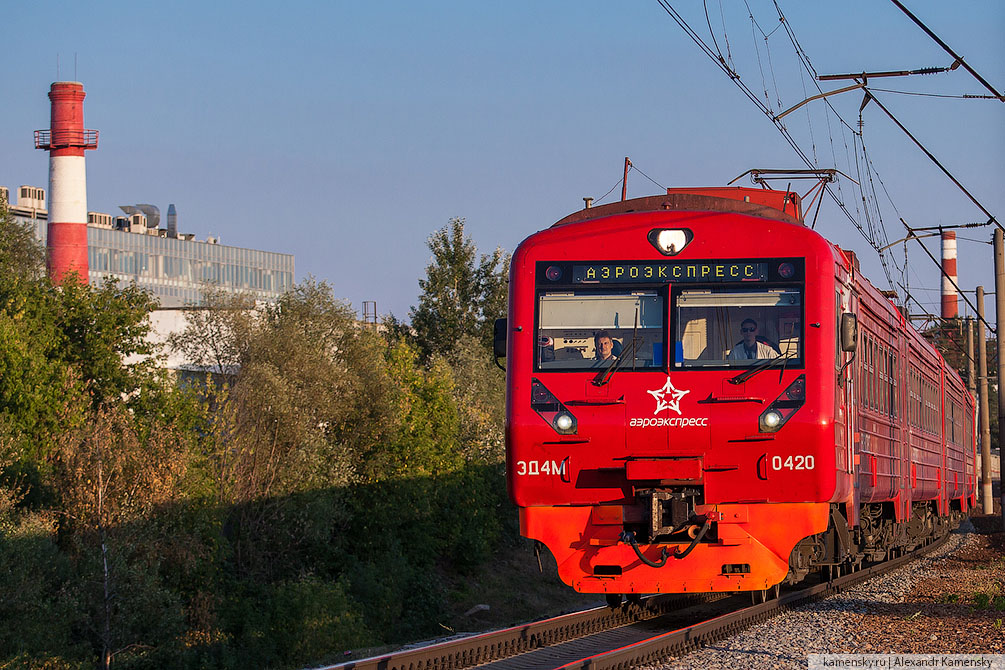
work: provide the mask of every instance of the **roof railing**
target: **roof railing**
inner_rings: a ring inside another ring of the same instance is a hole
[[[54,131],[46,129],[44,130],[36,130],[34,133],[36,149],[48,150],[66,148],[96,149],[98,142],[98,130],[64,130]]]

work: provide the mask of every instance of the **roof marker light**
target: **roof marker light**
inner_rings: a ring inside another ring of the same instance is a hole
[[[690,243],[693,238],[693,233],[688,229],[653,229],[648,234],[648,239],[653,246],[664,255],[671,256],[677,255]]]

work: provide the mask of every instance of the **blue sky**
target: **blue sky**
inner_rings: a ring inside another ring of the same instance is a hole
[[[377,300],[379,312],[406,317],[429,259],[425,239],[453,216],[463,217],[480,250],[513,249],[523,238],[582,206],[582,196],[602,197],[620,178],[624,156],[662,186],[720,186],[752,167],[804,167],[771,123],[685,35],[656,2],[377,2],[348,3],[38,2],[5,12],[4,104],[0,105],[0,186],[47,185],[47,158],[32,146],[32,130],[48,127],[48,84],[58,78],[85,84],[85,125],[100,130],[100,149],[88,153],[89,210],[117,213],[119,204],[177,204],[181,230],[233,245],[295,253],[298,279],[314,274],[359,309],[362,300]],[[891,3],[878,0],[835,3],[777,0],[793,32],[819,74],[948,66],[952,59]],[[1001,102],[883,94],[882,100],[998,219],[1005,219],[1005,106]],[[865,142],[889,242],[904,237],[899,216],[915,227],[979,221],[985,217],[872,105],[863,113]],[[799,65],[772,1],[708,0],[709,19],[720,48],[749,87],[777,112],[818,91]],[[1005,2],[908,0],[908,6],[992,84],[1005,89]],[[836,167],[856,178],[851,136],[819,101],[785,119],[794,137],[820,167]],[[878,257],[832,201],[825,201],[816,227],[830,238],[860,252],[869,276],[886,288]],[[987,93],[961,68],[953,73],[869,82],[877,88],[951,95]],[[990,246],[960,242],[961,285],[993,287]],[[917,248],[911,251],[906,278],[913,294],[937,312],[938,272]],[[862,97],[858,91],[830,98],[836,111],[854,127]],[[711,45],[702,3],[673,3]],[[635,171],[629,177],[629,197],[658,193],[660,188]],[[844,179],[840,194],[853,209],[855,186]],[[961,238],[990,239],[986,228],[959,232]],[[824,91],[846,85],[824,81]]]

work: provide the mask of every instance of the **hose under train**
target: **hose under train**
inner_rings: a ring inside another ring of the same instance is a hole
[[[658,568],[663,567],[671,556],[676,559],[683,559],[694,549],[704,536],[710,527],[711,520],[707,517],[704,523],[687,548],[682,552],[677,548],[671,553],[665,546],[661,550],[661,556],[658,561],[654,561],[645,556],[640,549],[637,541],[633,532],[629,531],[623,531],[620,536],[619,540],[630,545],[639,559],[646,565],[651,567]]]

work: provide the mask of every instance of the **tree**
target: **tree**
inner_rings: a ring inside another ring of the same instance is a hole
[[[100,648],[100,668],[108,670],[115,655],[139,645],[148,646],[151,640],[168,638],[182,628],[178,599],[159,585],[157,558],[161,553],[158,541],[144,536],[141,522],[159,505],[176,500],[190,458],[181,433],[168,425],[156,424],[144,431],[134,415],[121,406],[103,406],[96,409],[87,423],[61,436],[54,477],[62,494],[63,532],[72,532],[71,545],[80,565],[83,579],[82,597],[96,646]]]
[[[362,481],[375,482],[393,479],[437,476],[456,471],[465,463],[458,442],[458,410],[453,396],[454,388],[453,372],[444,359],[436,356],[426,370],[419,366],[417,351],[402,339],[389,348],[386,358],[387,371],[394,384],[394,393],[388,398],[392,412],[387,419],[391,430],[386,440],[371,444],[371,449],[358,460]]]
[[[452,218],[447,225],[429,237],[428,246],[433,255],[432,261],[427,267],[426,278],[418,280],[421,291],[418,307],[411,309],[411,318],[417,341],[424,360],[428,360],[432,354],[447,355],[464,334],[475,337],[488,348],[491,344],[493,322],[504,315],[506,307],[506,285],[508,273],[508,256],[498,247],[493,253],[479,257],[474,242],[464,232],[464,218]]]
[[[209,387],[214,407],[207,431],[209,470],[215,474],[222,502],[240,503],[321,487],[346,485],[354,479],[359,456],[384,440],[393,407],[386,397],[393,389],[383,362],[384,341],[377,335],[356,325],[354,312],[346,302],[336,299],[329,284],[308,279],[295,286],[275,304],[256,305],[245,297],[210,291],[206,293],[207,308],[190,316],[188,328],[170,343],[192,361],[222,375],[222,388]]]
[[[0,197],[0,277],[25,280],[36,279],[44,273],[45,249],[36,238],[30,225],[17,223],[10,211],[6,199]]]
[[[122,286],[111,282],[95,287],[71,281],[55,287],[44,274],[44,252],[29,226],[20,225],[13,219],[5,202],[0,202],[0,432],[7,433],[11,468],[18,470],[29,461],[41,464],[54,445],[54,437],[83,420],[88,404],[96,408],[105,402],[127,398],[130,404],[138,404],[147,392],[164,386],[149,355],[154,353],[146,338],[150,328],[146,319],[154,304],[148,295],[134,285]]]
[[[248,348],[253,326],[256,303],[252,295],[234,294],[209,284],[203,288],[202,304],[185,312],[186,327],[183,332],[174,333],[168,337],[168,346],[183,356],[187,364],[196,366],[215,375],[229,375],[235,373],[241,364],[241,358]]]
[[[155,346],[149,341],[150,325],[148,318],[157,304],[152,297],[133,283],[123,284],[109,278],[98,287],[67,280],[57,287],[50,285],[50,305],[60,337],[57,342],[63,363],[77,370],[85,384],[95,407],[157,387],[163,387],[164,380],[159,371]]]
[[[457,407],[459,423],[459,440],[462,452],[468,462],[493,464],[502,462],[504,455],[505,375],[486,354],[483,344],[471,336],[464,336],[456,343],[449,356],[455,379],[454,396]]]

